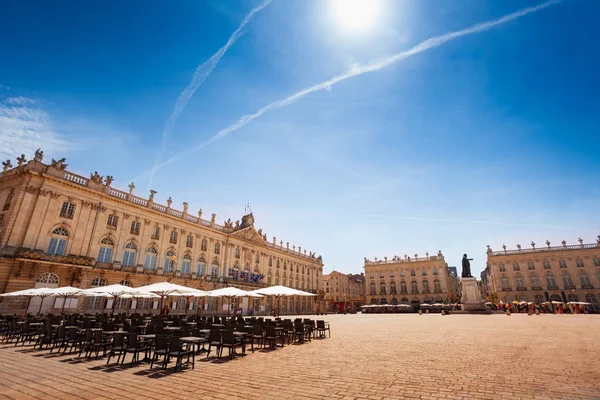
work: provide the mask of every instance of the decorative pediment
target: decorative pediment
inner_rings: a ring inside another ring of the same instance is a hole
[[[235,231],[231,235],[237,238],[239,238],[252,243],[258,244],[267,248],[267,244],[254,228],[255,227],[249,226],[249,227]]]

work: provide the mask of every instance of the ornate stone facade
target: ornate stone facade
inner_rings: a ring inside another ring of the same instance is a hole
[[[69,172],[64,158],[48,165],[43,163],[41,150],[32,161],[26,162],[23,156],[15,168],[8,160],[0,177],[0,293],[33,287],[40,274],[51,272],[56,274],[62,286],[69,284],[87,288],[95,278],[102,278],[107,285],[127,281],[135,286],[170,279],[178,283],[207,290],[231,284],[247,289],[279,284],[316,293],[320,287],[323,265],[321,257],[295,246],[267,240],[267,235],[254,227],[254,217],[251,213],[242,217],[242,222],[218,224],[214,213],[209,221],[202,218],[201,209],[195,216],[188,212],[188,204],[183,202],[183,210],[173,209],[171,199],[164,205],[154,202],[155,191],[150,191],[149,199],[134,195],[135,184],[131,183],[127,192],[112,187],[113,176],[101,176],[97,171],[88,178]],[[314,311],[314,300],[307,298],[281,311]],[[31,271],[26,277],[21,271]]]
[[[484,294],[492,302],[532,301],[538,303],[549,301],[574,301],[589,302],[599,309],[600,291],[600,235],[596,243],[584,244],[582,238],[577,245],[567,245],[566,241],[562,241],[561,246],[552,246],[547,240],[544,246],[537,246],[533,241],[530,248],[523,248],[519,244],[515,250],[508,250],[504,244],[502,251],[493,251],[488,245],[487,254],[487,267],[481,275]]]
[[[363,274],[344,274],[335,270],[328,274],[324,274],[322,278],[322,284],[325,294],[326,311],[332,312],[357,311],[357,308],[365,304],[365,278]]]
[[[366,299],[368,304],[399,304],[403,303],[417,305],[421,303],[447,303],[456,301],[459,295],[459,284],[457,278],[450,273],[441,251],[436,255],[432,256],[427,253],[425,257],[419,257],[416,253],[413,259],[405,254],[403,258],[395,256],[391,259],[385,258],[381,260],[369,260],[365,257],[364,264],[366,283]]]

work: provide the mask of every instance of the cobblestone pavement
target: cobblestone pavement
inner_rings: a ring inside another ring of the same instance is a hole
[[[258,351],[246,357],[220,363],[198,356],[195,369],[176,373],[165,373],[144,363],[131,368],[105,366],[106,360],[79,361],[74,355],[50,355],[48,351],[32,351],[31,346],[17,347],[0,344],[0,398],[23,399],[122,399],[387,399],[600,399],[600,315],[543,315],[539,316],[505,315],[359,315],[326,315],[332,327],[332,338],[266,352]]]

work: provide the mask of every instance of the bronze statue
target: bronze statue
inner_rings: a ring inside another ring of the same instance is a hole
[[[464,278],[470,278],[472,277],[471,273],[470,264],[470,260],[474,260],[472,258],[468,258],[466,253],[463,255],[462,264],[462,272],[461,277]]]

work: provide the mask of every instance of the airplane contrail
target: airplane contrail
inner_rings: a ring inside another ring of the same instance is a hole
[[[409,57],[440,46],[452,40],[468,35],[485,31],[500,25],[541,10],[561,2],[563,0],[551,0],[539,5],[522,9],[497,19],[476,24],[468,28],[429,38],[410,49],[379,60],[374,60],[363,66],[354,66],[347,72],[298,92],[286,98],[270,103],[252,114],[244,115],[235,123],[221,130],[205,142],[176,154],[163,163],[156,165],[144,174],[150,173],[152,175],[159,169],[181,157],[195,152],[215,142],[236,131],[255,119],[270,111],[278,109],[291,104],[312,93],[330,88],[334,85],[345,80],[365,73],[377,71]]]
[[[230,46],[234,44],[241,35],[242,30],[255,14],[270,4],[273,0],[265,0],[262,4],[254,8],[249,12],[235,31],[231,35],[225,45],[223,46],[206,61],[197,67],[190,83],[180,94],[176,101],[173,109],[163,129],[161,145],[154,162],[155,167],[159,163],[166,146],[167,140],[171,133],[177,120],[185,108],[188,102],[196,91],[207,78],[217,65]],[[157,168],[153,168],[150,173],[149,186],[151,186]]]
[[[573,227],[553,225],[539,224],[522,224],[498,221],[476,220],[453,219],[420,217],[402,216],[388,215],[368,214],[358,215],[363,218],[386,219],[396,219],[416,221],[431,222],[465,223],[474,224],[496,225],[516,227],[533,227],[550,228],[573,229],[597,232],[600,229]]]

